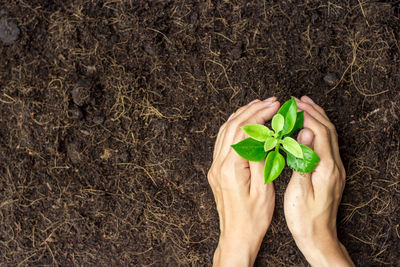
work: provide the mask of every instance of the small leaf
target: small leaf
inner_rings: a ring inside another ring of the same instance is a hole
[[[284,124],[284,118],[281,114],[278,114],[274,115],[274,116],[272,120],[272,127],[275,132],[276,133],[280,132],[283,128]]]
[[[277,151],[271,151],[268,155],[265,163],[264,170],[264,178],[265,184],[271,182],[277,178],[281,173],[285,165],[285,160],[283,156]]]
[[[304,157],[303,159],[297,158],[291,154],[287,152],[287,162],[288,166],[298,172],[313,172],[320,160],[320,159],[316,152],[315,152],[310,148],[302,144],[300,144],[300,146],[303,152]]]
[[[242,130],[250,137],[258,141],[264,142],[272,133],[272,131],[265,126],[263,125],[257,124],[254,124],[250,125],[246,125],[241,127]]]
[[[297,141],[290,137],[285,137],[281,142],[283,146],[287,151],[293,155],[298,158],[303,158],[303,153],[301,148]]]
[[[278,140],[272,137],[268,137],[265,142],[264,145],[264,151],[268,151],[272,149],[276,146],[278,141],[276,141]]]
[[[285,135],[289,133],[293,128],[296,121],[297,115],[297,106],[295,101],[294,98],[292,98],[284,103],[280,109],[278,110],[278,114],[281,114],[284,118],[284,126],[282,131],[282,135]]]
[[[292,130],[287,134],[286,135],[286,136],[290,136],[295,132],[298,130],[301,130],[303,128],[304,116],[304,111],[299,111],[298,113],[297,111],[297,116],[295,124]]]
[[[259,161],[263,160],[266,156],[267,152],[264,151],[264,143],[253,139],[254,138],[247,138],[235,144],[231,145],[231,146],[240,156],[249,161]]]

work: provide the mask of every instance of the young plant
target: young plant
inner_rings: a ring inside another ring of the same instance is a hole
[[[243,158],[250,161],[261,161],[265,159],[264,176],[264,180],[265,184],[275,180],[281,173],[285,165],[285,157],[280,153],[280,149],[284,151],[286,155],[286,162],[288,166],[298,172],[312,172],[315,168],[320,160],[319,156],[310,148],[302,144],[298,144],[296,140],[291,137],[294,132],[303,128],[303,111],[297,112],[297,106],[294,97],[284,103],[272,120],[272,130],[265,126],[257,124],[247,125],[240,128],[250,137],[232,145],[232,148]]]

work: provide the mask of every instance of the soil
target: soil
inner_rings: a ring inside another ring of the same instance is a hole
[[[347,181],[338,218],[339,237],[358,266],[400,266],[399,204],[400,200],[400,136],[400,22],[398,1],[259,1],[38,1],[0,1],[0,266],[210,266],[219,235],[218,218],[206,175],[211,163],[213,146],[219,127],[237,108],[257,98],[262,99],[275,95],[282,102],[293,96],[309,95],[327,111],[339,134],[341,154],[347,173]],[[255,266],[308,266],[288,231],[283,214],[283,194],[292,171],[286,170],[276,182],[277,203],[272,225],[265,237]]]

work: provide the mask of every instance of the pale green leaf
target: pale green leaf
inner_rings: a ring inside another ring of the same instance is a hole
[[[276,146],[278,141],[277,140],[276,138],[272,137],[268,137],[265,142],[264,145],[264,151],[268,151],[272,149]]]
[[[297,158],[299,158],[303,159],[303,152],[300,146],[297,142],[297,141],[290,137],[285,137],[281,142],[284,148],[290,153]]]
[[[250,137],[258,141],[263,142],[272,134],[272,131],[267,127],[263,125],[257,124],[253,124],[249,125],[246,125],[241,127],[242,130]]]
[[[283,129],[284,125],[284,118],[281,114],[277,114],[273,117],[272,122],[272,127],[275,132],[276,133],[280,132]]]

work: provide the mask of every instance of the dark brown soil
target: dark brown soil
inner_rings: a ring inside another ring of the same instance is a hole
[[[400,266],[400,191],[400,122],[400,22],[398,9],[388,2],[366,1],[219,1],[37,1],[0,1],[0,119],[0,266],[209,266],[218,240],[218,219],[212,195],[206,177],[218,128],[234,110],[256,98],[266,98],[275,94],[283,102],[291,96],[309,95],[326,110],[339,132],[341,153],[348,176],[338,221],[340,238],[358,266]],[[256,266],[306,266],[306,262],[297,248],[285,224],[282,206],[283,193],[290,175],[289,169],[276,182],[277,204],[272,225],[264,240]]]

